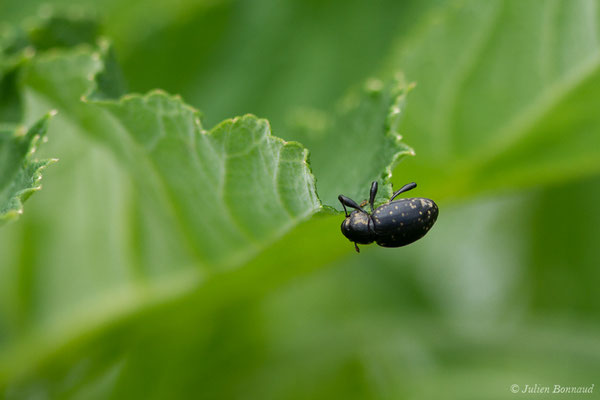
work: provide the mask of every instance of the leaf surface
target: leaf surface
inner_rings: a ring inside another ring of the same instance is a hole
[[[447,2],[446,6],[431,13],[416,32],[399,40],[395,52],[388,62],[389,72],[401,68],[418,87],[411,98],[403,127],[406,139],[420,156],[410,160],[402,171],[427,186],[428,191],[440,197],[462,197],[470,194],[536,185],[594,174],[600,170],[600,146],[599,115],[593,105],[600,101],[600,53],[597,4],[593,1],[547,1],[540,4],[498,0],[487,2]]]
[[[16,218],[23,213],[23,203],[35,192],[41,189],[40,181],[42,177],[41,172],[45,167],[55,161],[51,159],[39,160],[32,158],[37,146],[45,134],[50,113],[24,132],[20,129],[10,130],[0,130],[0,225],[8,221]]]
[[[84,44],[69,49],[38,54],[23,70],[23,100],[26,118],[52,105],[60,110],[50,150],[65,160],[54,176],[54,185],[46,204],[33,212],[31,222],[5,233],[23,245],[14,248],[2,245],[3,268],[2,317],[3,335],[0,340],[5,355],[0,372],[3,381],[30,369],[45,357],[49,357],[67,341],[98,334],[121,319],[159,304],[177,299],[197,289],[207,275],[246,263],[320,208],[304,146],[272,137],[268,121],[249,115],[228,120],[207,131],[202,125],[199,112],[186,105],[177,97],[158,91],[143,95],[128,95],[118,100],[110,99],[121,90],[109,76],[113,72],[108,47],[99,51]],[[43,245],[43,255],[29,254],[26,238]],[[54,210],[39,222],[32,222],[47,208]]]
[[[288,288],[284,283],[320,268],[353,250],[339,234],[339,216],[280,220],[288,235],[251,213],[265,204],[248,200],[244,189],[224,197],[218,207],[211,202],[217,170],[199,178],[206,169],[191,162],[204,150],[192,138],[201,139],[231,155],[245,151],[226,146],[229,128],[247,132],[246,146],[252,146],[262,120],[233,119],[210,130],[196,123],[197,113],[164,92],[127,96],[120,103],[109,100],[123,93],[106,55],[86,46],[38,56],[25,75],[24,110],[29,121],[52,107],[61,109],[48,150],[60,157],[45,206],[32,207],[30,218],[0,234],[0,255],[3,358],[0,373],[14,397],[47,396],[149,398],[184,397],[191,392],[207,398],[281,398],[297,392],[297,397],[332,398],[341,393],[362,398],[409,397],[428,385],[429,376],[460,399],[465,393],[453,383],[471,381],[471,373],[489,368],[489,358],[468,339],[474,338],[495,356],[527,354],[540,361],[557,349],[545,334],[553,329],[545,324],[523,324],[523,338],[530,326],[548,341],[530,353],[523,351],[519,336],[497,338],[514,320],[494,319],[498,315],[521,315],[509,286],[527,256],[515,251],[528,244],[521,218],[502,235],[490,235],[504,219],[492,219],[484,227],[475,223],[499,212],[493,207],[476,208],[440,220],[429,241],[398,250],[370,248],[354,262],[342,258],[337,274],[298,286],[286,306]],[[339,192],[361,201],[367,197],[369,180],[388,177],[385,167],[399,149],[391,139],[401,132],[417,154],[394,172],[394,184],[416,181],[424,196],[445,200],[487,191],[557,182],[597,171],[595,32],[592,2],[544,2],[539,8],[520,2],[451,2],[415,23],[415,29],[399,38],[398,53],[390,57],[389,75],[401,67],[417,86],[400,110],[405,119],[400,129],[389,129],[388,117],[399,92],[385,85],[381,91],[355,91],[336,113],[298,115],[305,132],[276,126],[275,133],[299,140],[310,148],[318,192],[324,203],[336,207]],[[183,67],[184,73],[162,78],[181,88],[187,85],[212,109],[211,118],[254,105],[277,110],[276,119],[282,120],[288,94],[300,103],[311,104],[306,82],[324,82],[320,103],[329,104],[345,73],[360,81],[367,67],[353,68],[355,42],[347,41],[347,58],[337,57],[317,40],[288,46],[303,62],[294,69],[271,64],[288,45],[285,34],[306,39],[280,21],[281,35],[258,15],[249,26],[270,26],[249,48],[231,52],[239,40],[212,59],[217,74],[200,74],[193,63]],[[479,386],[488,388],[506,384],[521,365],[533,383],[539,364],[512,359]],[[466,311],[473,313],[469,322],[479,326],[484,315],[490,330],[471,332],[466,339],[452,327],[437,328]],[[598,340],[576,337],[561,361],[579,360]],[[156,75],[152,61],[170,63],[147,55],[138,83]],[[206,232],[203,217],[236,222]],[[260,298],[270,291],[276,292],[271,304],[276,312],[265,311]],[[84,104],[77,100],[95,84],[89,78],[96,76],[97,92]],[[542,373],[550,383],[557,378],[557,360]],[[420,372],[423,382],[412,383],[413,374],[397,375],[403,370]],[[164,38],[175,55],[186,47]],[[560,342],[581,329],[576,325],[559,336]],[[490,296],[472,282],[493,284]],[[182,28],[173,37],[198,38]],[[138,53],[132,51],[129,69],[135,71]],[[229,19],[226,10],[209,29]],[[590,245],[573,246],[582,257]],[[587,286],[580,303],[594,297]],[[596,256],[592,252],[584,264],[592,268]],[[548,236],[541,231],[535,242],[544,243]],[[259,51],[267,41],[271,57]],[[590,365],[597,366],[597,355],[589,355]],[[146,49],[155,45],[154,35],[146,43]],[[376,47],[390,41],[383,34]],[[306,306],[299,320],[298,305]],[[540,293],[538,302],[551,302]],[[463,225],[469,216],[478,221]],[[206,59],[204,51],[192,56]]]
[[[316,175],[318,192],[323,204],[338,210],[343,210],[337,198],[341,193],[359,202],[368,199],[371,182],[377,180],[380,184],[376,203],[382,203],[388,200],[393,192],[390,182],[392,169],[404,156],[414,154],[413,150],[403,143],[399,128],[409,88],[400,77],[392,81],[385,83],[376,79],[371,79],[359,90],[354,90],[339,103],[331,116],[321,111],[300,109],[291,117],[290,126],[294,132],[293,137],[297,137],[311,149],[311,164]]]

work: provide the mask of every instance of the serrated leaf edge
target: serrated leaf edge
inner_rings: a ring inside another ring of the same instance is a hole
[[[24,213],[24,203],[32,194],[42,189],[40,182],[42,178],[42,171],[48,166],[58,161],[56,158],[40,160],[32,159],[37,149],[38,143],[46,136],[48,121],[58,113],[54,110],[52,110],[30,127],[25,134],[21,134],[19,127],[14,131],[15,138],[28,141],[28,150],[22,162],[21,170],[32,164],[37,163],[38,165],[36,169],[32,171],[31,178],[34,185],[23,189],[17,192],[7,200],[16,201],[16,205],[0,215],[0,226],[9,221],[14,220]]]

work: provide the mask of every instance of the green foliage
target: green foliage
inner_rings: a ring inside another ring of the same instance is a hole
[[[511,384],[592,385],[600,363],[597,281],[598,200],[600,149],[596,104],[599,100],[597,12],[593,1],[384,1],[181,2],[89,0],[80,12],[57,0],[38,17],[18,27],[13,22],[37,11],[36,0],[0,3],[0,19],[13,24],[0,34],[0,120],[6,127],[0,135],[0,181],[13,185],[29,149],[39,116],[57,108],[40,156],[62,160],[46,172],[44,188],[18,222],[0,228],[0,393],[7,398],[191,398],[299,399],[506,398]],[[435,198],[442,214],[429,236],[405,249],[365,247],[359,257],[339,231],[341,216],[320,212],[321,204],[335,209],[338,193],[363,201],[373,178],[383,183],[378,202],[385,201],[393,184],[419,183],[414,195]],[[14,124],[33,126],[27,135],[14,136]],[[1,209],[6,187],[0,184]],[[101,24],[89,18],[95,9]]]
[[[104,102],[99,105],[111,114],[120,126],[111,130],[116,140],[121,141],[119,151],[128,156],[132,164],[145,166],[134,171],[134,181],[143,182],[145,193],[157,193],[156,202],[177,220],[182,236],[199,261],[210,265],[222,263],[256,251],[320,208],[314,186],[314,180],[306,162],[307,150],[297,143],[284,141],[271,135],[268,122],[249,115],[222,122],[209,132],[203,130],[198,113],[177,99],[160,92],[153,92],[146,96],[126,96],[119,102]],[[115,134],[120,128],[127,133]]]
[[[36,146],[46,133],[48,120],[51,114],[49,114],[34,125],[25,133],[18,129],[14,131],[0,131],[0,224],[17,217],[23,213],[23,203],[36,191],[40,190],[41,171],[54,160],[36,160],[31,158],[36,150]]]
[[[600,48],[597,40],[595,2],[584,0],[575,2],[559,1],[528,2],[508,1],[475,2],[463,7],[448,6],[426,19],[418,34],[402,37],[388,63],[388,69],[402,68],[410,79],[418,82],[418,87],[411,99],[404,127],[407,142],[416,149],[424,149],[401,172],[418,178],[442,196],[459,197],[475,193],[565,181],[598,173],[600,169],[600,133],[597,113],[592,105],[600,100]]]
[[[324,204],[342,210],[337,198],[340,193],[355,199],[364,199],[372,181],[377,179],[382,184],[379,189],[377,202],[382,203],[388,200],[393,192],[390,184],[391,170],[403,156],[413,154],[413,150],[401,142],[399,127],[408,89],[401,78],[387,84],[375,79],[369,80],[361,90],[348,95],[341,101],[332,117],[322,114],[317,110],[298,109],[289,124],[294,137],[298,138],[311,149],[311,163],[316,176],[319,195]],[[332,157],[331,152],[335,151],[336,157]]]
[[[51,104],[64,116],[57,121],[60,130],[51,149],[66,159],[57,174],[60,178],[47,203],[61,203],[45,220],[50,231],[59,225],[62,233],[45,238],[48,249],[42,257],[30,258],[18,248],[4,250],[8,265],[3,297],[5,334],[3,344],[7,351],[1,370],[8,382],[63,344],[65,339],[99,333],[119,315],[143,311],[158,303],[174,300],[197,288],[205,275],[242,265],[321,208],[307,161],[308,151],[301,145],[271,136],[268,122],[249,115],[224,121],[206,132],[199,113],[176,97],[155,90],[144,96],[130,94],[115,100],[124,86],[111,49],[105,41],[90,47],[90,40],[69,40],[69,31],[78,38],[83,25],[76,19],[63,30],[54,17],[29,33],[36,39],[45,28],[47,41],[30,41],[29,45],[37,54],[19,69],[21,107],[26,111],[42,109]],[[368,133],[392,144],[379,167],[383,170],[405,150],[396,136],[397,117],[404,87],[394,85],[389,93],[381,88],[356,96],[345,112],[361,124],[375,116]],[[10,233],[15,237],[40,237],[46,235],[39,222]],[[367,185],[376,168],[368,176],[356,177],[354,185]],[[331,181],[337,170],[323,170],[322,176]],[[372,147],[363,157],[372,158],[382,147]],[[85,311],[91,306],[101,310],[96,316]],[[84,296],[91,300],[82,306],[78,300]],[[47,52],[48,41],[57,43]],[[63,285],[74,280],[77,285]],[[91,226],[94,234],[85,233]]]

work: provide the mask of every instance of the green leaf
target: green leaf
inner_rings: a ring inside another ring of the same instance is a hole
[[[8,232],[15,238],[28,238],[44,246],[43,257],[29,255],[26,244],[16,249],[2,249],[3,257],[10,261],[2,296],[6,311],[0,324],[6,327],[3,343],[7,352],[0,371],[4,381],[29,371],[48,356],[51,362],[62,362],[61,353],[53,354],[69,341],[104,335],[104,330],[158,304],[180,300],[206,281],[215,281],[211,272],[244,265],[260,254],[245,273],[230,273],[226,279],[200,291],[206,303],[185,312],[211,312],[234,298],[253,296],[302,271],[316,268],[328,259],[353,250],[338,234],[338,218],[317,218],[289,240],[272,244],[321,208],[307,160],[308,151],[297,142],[287,142],[272,136],[268,121],[249,115],[227,120],[205,131],[199,112],[183,103],[180,98],[155,90],[146,95],[127,95],[116,101],[124,86],[108,43],[101,41],[99,49],[83,44],[64,50],[41,51],[22,70],[24,108],[28,119],[35,111],[52,105],[60,110],[52,149],[63,159],[47,201],[54,211],[41,222]],[[398,115],[407,89],[399,82],[388,86],[374,82],[344,100],[328,137],[319,139],[318,148],[324,149],[341,136],[345,136],[353,167],[346,179],[350,192],[363,193],[371,179],[388,178],[390,164],[409,149],[400,143],[397,131]],[[316,158],[328,162],[321,167],[324,189],[334,205],[337,201],[339,167],[329,163],[323,151]],[[285,269],[280,262],[292,263],[305,258],[304,268]],[[355,147],[352,143],[369,140],[371,147]],[[367,171],[357,165],[356,158],[369,163]],[[328,248],[332,257],[322,257],[321,249]],[[238,290],[218,290],[231,284]],[[309,248],[313,257],[302,255]],[[383,184],[382,193],[390,190]]]
[[[138,171],[151,179],[146,190],[157,191],[166,201],[164,205],[170,207],[199,259],[204,263],[213,264],[236,258],[241,254],[255,252],[316,211],[320,206],[314,187],[314,181],[306,160],[308,152],[299,143],[285,141],[272,136],[268,122],[250,115],[225,121],[208,132],[203,129],[197,112],[176,98],[161,92],[153,92],[146,96],[127,96],[119,102],[103,101],[96,104],[110,113],[118,123],[120,140],[129,142],[125,151],[132,151],[130,162],[138,164]],[[142,175],[134,179],[143,181]]]
[[[47,200],[54,211],[35,227],[28,225],[7,234],[44,243],[44,257],[27,256],[27,251],[7,249],[1,255],[11,261],[6,266],[2,304],[9,306],[0,324],[6,327],[3,345],[20,352],[18,343],[40,342],[39,353],[20,358],[34,364],[39,357],[52,351],[65,338],[85,334],[90,325],[100,331],[124,313],[134,313],[161,302],[178,298],[197,288],[204,274],[225,267],[236,267],[252,258],[320,208],[307,160],[307,152],[301,145],[272,137],[267,121],[249,115],[225,121],[207,132],[202,126],[199,113],[174,96],[157,91],[144,96],[129,95],[117,101],[106,100],[110,91],[103,87],[101,99],[81,102],[81,95],[93,89],[96,84],[89,76],[104,76],[102,57],[90,48],[80,47],[68,52],[40,55],[30,62],[23,74],[26,110],[36,110],[54,104],[62,111],[52,148],[64,159],[64,167],[57,171],[53,191]],[[90,322],[85,308],[98,307]],[[41,332],[61,332],[38,339]],[[99,98],[96,92],[88,98]],[[77,301],[84,296],[88,302]],[[114,297],[115,290],[123,295]]]
[[[38,144],[45,136],[48,120],[54,113],[50,113],[29,128],[26,133],[19,129],[12,131],[8,130],[0,130],[0,226],[8,221],[16,218],[23,213],[23,203],[35,192],[41,189],[40,181],[42,177],[41,172],[45,167],[55,161],[51,159],[43,160],[37,160],[32,158]]]
[[[26,28],[7,26],[0,30],[0,121],[17,123],[21,121],[22,117],[20,90],[18,79],[21,69],[27,61],[34,56],[36,52],[43,52],[51,49],[70,48],[84,44],[95,45],[98,33],[98,26],[95,21],[83,15],[71,16],[54,15],[50,8],[44,13],[28,23]]]
[[[378,180],[380,184],[377,200],[378,204],[387,201],[393,192],[390,182],[392,169],[403,156],[414,154],[413,150],[402,142],[399,127],[409,87],[404,84],[402,76],[395,80],[386,84],[379,80],[371,79],[359,90],[353,91],[341,101],[332,117],[313,111],[300,110],[293,117],[291,125],[294,132],[292,136],[298,138],[311,149],[311,164],[316,175],[318,192],[323,204],[341,211],[341,206],[337,198],[341,193],[360,202],[368,197],[371,181]]]
[[[316,197],[312,197],[310,175],[306,175],[307,181],[297,180],[300,173],[309,173],[304,159],[307,152],[295,143],[286,143],[270,136],[266,121],[248,116],[224,122],[209,132],[202,132],[196,121],[196,113],[176,99],[161,93],[131,97],[118,104],[105,103],[85,106],[104,113],[117,121],[114,127],[124,134],[123,139],[134,154],[131,159],[116,161],[106,151],[93,150],[98,143],[92,140],[76,142],[69,137],[57,138],[53,144],[75,145],[77,155],[67,151],[58,152],[67,165],[57,173],[52,192],[47,199],[54,212],[35,225],[8,232],[13,241],[26,243],[26,239],[41,243],[43,256],[28,255],[18,250],[11,269],[5,269],[1,304],[9,310],[1,316],[0,326],[3,326],[0,386],[18,394],[21,387],[18,379],[22,373],[31,378],[40,363],[49,361],[57,371],[65,372],[61,364],[71,358],[63,351],[65,344],[100,335],[102,343],[108,328],[137,319],[137,315],[161,303],[168,303],[194,292],[204,281],[207,272],[222,265],[238,267],[319,207]],[[126,137],[130,132],[127,124],[135,122],[128,115],[144,117],[137,122],[160,121],[166,129],[155,128],[149,131],[162,136],[153,142],[143,141],[141,136]],[[97,367],[103,371],[112,361],[94,360],[90,378],[78,378],[76,387],[88,391]],[[209,162],[216,167],[220,155],[225,161],[222,169],[210,168],[206,172],[197,162]],[[196,157],[201,151],[208,152],[210,145],[220,150],[206,160]],[[217,296],[208,296],[206,306],[217,307]],[[282,267],[277,256],[270,270],[276,272]],[[45,387],[56,394],[65,390],[52,384]],[[89,354],[89,347],[74,351],[76,356]],[[1,253],[11,268],[11,251]],[[226,286],[220,290],[226,300],[232,294]],[[236,287],[243,288],[249,285],[247,281],[237,281]],[[131,163],[142,163],[137,167],[127,168]],[[176,307],[172,315],[181,315]],[[28,378],[23,387],[28,388]]]
[[[315,193],[313,178],[306,161],[307,152],[299,143],[287,142],[272,136],[268,122],[250,115],[223,122],[208,132],[202,127],[199,113],[182,102],[178,97],[155,91],[145,96],[129,95],[120,100],[91,100],[86,104],[80,101],[81,95],[95,89],[97,85],[88,78],[99,74],[102,91],[90,94],[90,98],[105,98],[113,90],[102,85],[104,74],[103,55],[83,48],[68,54],[39,59],[32,63],[25,76],[25,83],[34,94],[61,106],[65,115],[97,140],[104,142],[117,156],[150,202],[160,209],[155,213],[176,221],[174,228],[198,262],[209,265],[228,264],[242,255],[254,253],[318,209],[320,205]]]
[[[387,65],[390,72],[401,67],[408,79],[416,81],[418,86],[407,110],[405,125],[406,139],[416,150],[418,157],[403,166],[402,175],[409,174],[439,197],[460,197],[479,192],[536,185],[589,175],[600,171],[600,116],[594,106],[600,99],[600,47],[598,39],[596,5],[593,0],[567,1],[522,2],[496,0],[487,2],[472,1],[448,2],[447,6],[431,14],[414,34],[403,37]]]
[[[34,192],[40,189],[41,170],[55,160],[35,160],[31,158],[40,139],[45,135],[50,114],[33,125],[27,133],[12,130],[7,127],[23,122],[23,103],[20,78],[22,70],[35,51],[43,51],[51,48],[70,47],[83,43],[93,43],[97,34],[97,25],[89,19],[46,16],[37,20],[27,31],[18,29],[4,28],[0,33],[0,128],[0,190],[0,224],[15,218],[23,212],[23,203]]]
[[[124,93],[102,55],[94,58],[92,46],[38,55],[24,73],[23,110],[29,121],[51,108],[61,108],[45,150],[63,160],[51,172],[43,203],[31,204],[25,219],[0,231],[0,383],[7,398],[188,398],[192,392],[198,398],[437,398],[442,391],[452,398],[499,398],[513,382],[590,384],[598,367],[598,328],[582,305],[594,301],[594,286],[563,270],[565,266],[592,278],[597,261],[592,239],[597,215],[548,235],[555,222],[547,217],[574,190],[534,211],[535,203],[521,201],[503,209],[478,201],[456,214],[449,205],[428,239],[402,249],[367,248],[360,256],[342,257],[353,250],[339,232],[340,215],[310,218],[277,240],[269,241],[233,260],[200,261],[207,251],[192,234],[196,220],[175,218],[190,209],[183,200],[167,196],[170,190],[187,190],[189,176],[178,177],[148,151],[149,146],[132,126],[155,132],[153,111],[138,121],[126,110],[177,108],[178,100],[160,92],[128,98],[123,103],[102,102]],[[531,28],[542,14],[557,28],[584,2],[543,2],[539,9],[555,5],[556,13],[540,14],[517,2],[451,2],[422,20],[427,1],[361,3],[325,2],[211,2],[206,6],[186,1],[144,9],[136,2],[100,2],[110,26],[121,26],[119,42],[136,44],[118,48],[139,91],[157,86],[181,93],[216,120],[250,110],[269,117],[277,134],[303,141],[325,168],[314,169],[319,190],[330,190],[326,204],[335,205],[336,190],[364,200],[370,179],[368,148],[373,139],[338,118],[353,120],[353,111],[298,113],[306,132],[287,131],[279,125],[292,105],[327,108],[348,86],[380,72],[374,71],[396,31],[402,51],[391,58],[390,75],[404,64],[418,87],[410,96],[401,130],[419,156],[405,161],[393,177],[399,184],[415,179],[435,200],[536,183],[553,183],[595,171],[595,148],[585,133],[595,133],[596,84],[570,91],[569,107],[553,109],[540,119],[539,133],[520,137],[501,159],[482,151],[504,141],[497,128],[529,105],[531,97],[553,87],[551,79],[536,86],[531,67],[538,62],[551,70],[577,62],[594,33],[585,23],[571,24],[554,38],[571,42],[571,46],[546,45],[548,53],[563,47],[573,54],[551,62],[537,61],[524,43],[542,37]],[[552,298],[542,283],[531,284],[550,261],[551,277],[571,279]],[[544,306],[574,306],[565,323],[550,315],[530,312],[530,299]],[[363,100],[374,112],[372,123],[385,122],[392,103],[378,100]],[[90,88],[89,76],[97,76],[98,92],[86,105],[77,99]],[[469,56],[483,36],[496,37],[488,51]],[[335,189],[338,171],[345,170],[353,186]],[[337,154],[345,132],[352,136],[346,145],[358,154]],[[449,114],[451,134],[434,136],[432,126],[444,127]],[[535,241],[530,243],[531,211],[535,213]],[[388,130],[366,124],[366,131],[384,135]],[[565,135],[574,120],[581,134]],[[502,24],[491,23],[497,6]],[[197,204],[192,216],[202,212],[206,204]],[[213,274],[213,268],[230,267],[225,273]],[[584,40],[569,38],[580,29]],[[580,198],[587,193],[584,185],[576,190]],[[548,238],[556,249],[547,252]],[[565,373],[564,365],[579,366]]]

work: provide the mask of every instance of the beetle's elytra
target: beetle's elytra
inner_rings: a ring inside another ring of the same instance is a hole
[[[374,242],[383,247],[399,247],[407,245],[423,237],[432,227],[438,216],[438,207],[433,200],[425,198],[409,198],[393,201],[399,194],[414,189],[417,184],[413,182],[405,185],[393,194],[388,202],[374,209],[374,201],[378,188],[378,184],[375,180],[371,186],[369,203],[371,210],[371,214],[366,211],[352,199],[342,195],[337,196],[343,206],[346,217],[341,226],[342,234],[354,243],[356,251],[359,252],[358,244],[369,244]],[[355,210],[348,214],[346,207],[354,208]]]

